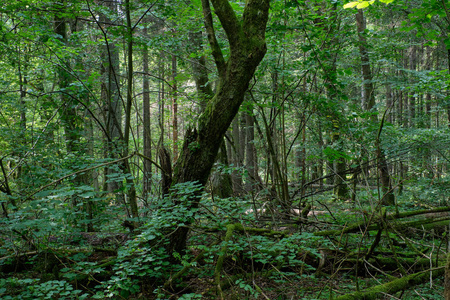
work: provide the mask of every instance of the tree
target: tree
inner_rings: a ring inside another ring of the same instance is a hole
[[[204,20],[209,42],[218,72],[219,80],[216,93],[207,105],[204,112],[199,118],[197,127],[188,129],[184,143],[174,169],[173,184],[188,182],[196,182],[205,186],[226,131],[231,123],[244,99],[244,95],[256,69],[266,52],[265,33],[268,18],[269,0],[251,0],[247,1],[240,21],[228,0],[210,0],[223,28],[226,33],[230,49],[229,59],[225,59],[217,39],[213,25],[213,17],[208,0],[202,0]],[[171,236],[170,251],[183,252],[186,246],[187,236],[189,229],[184,226],[179,226]],[[198,204],[198,200],[193,200],[188,208],[195,208]],[[176,205],[181,205],[175,200]]]
[[[363,94],[362,105],[364,110],[374,113],[375,107],[375,92],[368,49],[368,44],[365,36],[366,26],[366,22],[362,8],[357,10],[356,16],[357,32],[358,30],[359,47],[363,80]],[[382,203],[386,205],[394,205],[395,201],[390,178],[389,171],[385,155],[381,145],[380,136],[383,124],[385,120],[383,119],[380,126],[379,132],[376,138],[376,153],[377,165],[380,175],[380,182],[383,190]],[[376,115],[372,114],[371,121],[376,122],[377,120]]]
[[[148,76],[149,72],[149,59],[148,48],[146,44],[142,48],[143,64],[143,120],[143,155],[151,159],[152,157],[152,141],[151,128],[150,103],[149,80]],[[146,198],[151,189],[152,165],[150,160],[144,158],[143,173],[143,194],[144,198]],[[143,33],[144,37],[147,37],[147,26],[144,26]]]
[[[104,45],[100,54],[102,60],[100,70],[102,76],[101,89],[101,99],[105,108],[103,117],[105,126],[107,131],[105,134],[105,157],[118,158],[120,152],[121,146],[120,142],[123,136],[122,129],[123,110],[122,99],[119,83],[120,68],[119,67],[119,47],[113,39],[108,38],[107,29],[115,25],[113,18],[117,15],[117,1],[110,1],[105,3],[108,10],[100,12],[99,22],[106,25],[102,32],[103,34]],[[112,193],[119,189],[121,186],[120,182],[105,179],[117,172],[111,167],[106,167],[105,174],[104,189]],[[103,28],[101,24],[98,27]]]

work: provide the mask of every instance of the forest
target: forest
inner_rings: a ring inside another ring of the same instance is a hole
[[[9,0],[0,5],[0,299],[443,299],[450,300],[450,3],[446,0],[307,0]]]

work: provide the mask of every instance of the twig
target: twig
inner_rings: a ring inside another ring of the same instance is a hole
[[[117,163],[121,161],[126,160],[134,156],[137,153],[134,153],[129,155],[113,161],[105,163],[95,166],[77,171],[62,177],[58,179],[53,181],[50,183],[43,186],[36,191],[30,194],[26,197],[26,200],[29,200],[31,197],[40,192],[46,188],[53,185],[57,184],[65,179],[69,178],[69,177],[95,169],[103,167],[109,165]]]

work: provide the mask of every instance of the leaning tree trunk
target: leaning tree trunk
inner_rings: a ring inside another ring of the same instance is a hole
[[[192,73],[196,86],[197,95],[199,103],[198,110],[200,114],[204,112],[207,104],[214,96],[211,83],[209,80],[208,70],[206,66],[206,61],[202,45],[202,31],[191,31],[189,34],[190,45],[192,53],[194,53],[194,57],[191,61]],[[233,195],[231,175],[225,172],[216,172],[216,174],[212,175],[210,179],[211,185],[211,190],[213,195],[223,199],[231,197]],[[228,160],[226,143],[223,141],[217,156],[217,162],[223,165],[227,166],[229,165]]]
[[[202,0],[204,19],[209,41],[219,74],[219,83],[215,95],[208,103],[204,112],[199,118],[197,128],[188,129],[185,138],[184,143],[174,169],[173,184],[188,182],[195,182],[205,185],[217,155],[220,146],[226,131],[231,123],[243,101],[245,92],[256,69],[266,52],[265,34],[270,0],[248,0],[244,9],[242,20],[238,19],[228,0],[210,0],[227,36],[230,48],[230,56],[226,62],[223,56],[222,52],[215,36],[209,0]],[[169,251],[184,252],[186,245],[187,236],[189,229],[185,226],[179,226],[171,235]],[[194,198],[187,209],[198,207],[198,200]]]

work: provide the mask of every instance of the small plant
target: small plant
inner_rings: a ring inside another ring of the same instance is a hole
[[[188,293],[190,294],[185,294],[183,295],[179,298],[177,299],[181,300],[185,300],[198,299],[202,299],[202,295],[193,293]]]
[[[75,290],[67,281],[61,280],[53,280],[40,283],[40,279],[20,279],[12,277],[7,279],[0,279],[0,298],[5,300],[10,299],[23,299],[27,300],[38,299],[65,299],[69,300],[74,299],[87,299],[89,295],[85,293],[83,295],[81,290]]]
[[[257,299],[259,294],[252,286],[242,279],[238,279],[235,283],[236,286],[242,289],[253,298],[256,299]]]

